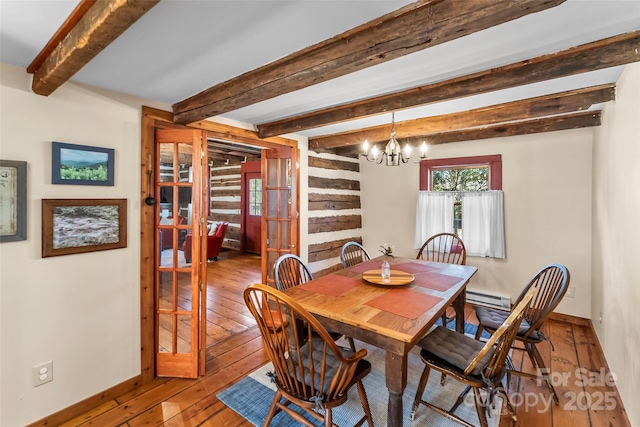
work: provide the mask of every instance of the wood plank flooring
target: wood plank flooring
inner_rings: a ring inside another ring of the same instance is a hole
[[[236,382],[267,361],[259,332],[242,299],[242,292],[248,284],[260,281],[260,258],[229,251],[221,253],[218,261],[208,265],[207,304],[207,348],[206,376],[194,380],[161,378],[92,409],[63,425],[68,426],[197,426],[233,427],[251,425],[219,401],[215,394]],[[556,390],[560,396],[560,405],[549,404],[550,396],[546,386],[526,377],[513,376],[509,388],[510,399],[514,404],[518,420],[514,423],[505,415],[501,416],[500,427],[630,426],[615,387],[608,385],[603,378],[594,379],[590,373],[607,367],[591,328],[553,319],[544,326],[545,336],[551,338],[554,348],[547,341],[539,348],[545,361],[554,373]],[[525,352],[515,351],[513,361],[517,368],[533,372],[531,362]],[[472,307],[466,307],[466,321],[477,322]]]
[[[261,260],[259,255],[244,254],[237,251],[222,251],[216,262],[209,262],[207,270],[207,348],[220,343],[234,335],[245,331],[257,325],[244,302],[242,292],[248,285],[261,282]]]

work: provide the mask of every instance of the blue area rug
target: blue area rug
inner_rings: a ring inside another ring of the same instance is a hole
[[[465,322],[464,329],[465,334],[475,337],[477,330],[477,325],[470,323]],[[447,328],[450,329],[455,330],[455,319],[448,321],[447,324]],[[480,337],[483,339],[490,339],[490,334],[484,329]],[[440,317],[435,324],[442,327],[442,320]]]
[[[218,399],[256,426],[262,426],[274,393],[275,387],[266,373],[274,370],[270,362],[237,383],[218,394]],[[368,351],[366,358],[372,365],[372,371],[363,381],[371,408],[375,427],[386,427],[388,393],[385,384],[384,365],[385,351],[356,340],[357,349],[364,348]],[[425,366],[419,357],[419,348],[414,348],[410,353],[408,359],[408,381],[403,397],[403,426],[459,427],[459,424],[444,417],[423,405],[418,408],[415,421],[411,422],[409,416],[419,378]],[[464,388],[462,384],[450,378],[447,379],[444,387],[440,386],[440,374],[432,370],[423,399],[444,408],[450,408],[457,397]],[[353,425],[363,414],[356,386],[350,390],[348,401],[333,411],[334,423],[340,426]],[[455,413],[475,426],[479,424],[473,400],[471,392]],[[281,427],[295,427],[300,426],[285,413],[281,412],[273,420],[271,425]],[[500,403],[497,404],[497,414],[488,419],[490,427],[498,427]],[[465,332],[474,335],[476,331],[475,325],[465,324]],[[454,321],[447,326],[455,327]],[[319,422],[312,421],[320,426]]]

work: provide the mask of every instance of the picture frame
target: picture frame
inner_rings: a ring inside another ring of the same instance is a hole
[[[53,141],[52,144],[52,184],[83,185],[106,186],[114,186],[115,149],[81,145],[58,142]]]
[[[0,242],[9,242],[26,240],[27,236],[27,202],[26,198],[27,186],[27,163],[23,161],[0,160]]]
[[[48,257],[123,248],[127,247],[127,199],[42,199],[42,257]]]

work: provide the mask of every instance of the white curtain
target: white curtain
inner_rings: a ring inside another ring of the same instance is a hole
[[[463,240],[468,255],[475,256],[502,258],[506,257],[504,227],[503,192],[499,190],[487,191],[467,193],[462,193],[462,228]]]
[[[441,192],[420,191],[418,194],[416,214],[416,223],[414,247],[418,250],[430,236],[443,232],[453,232],[454,198],[453,193]]]

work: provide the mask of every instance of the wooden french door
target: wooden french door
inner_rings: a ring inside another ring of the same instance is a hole
[[[298,153],[297,149],[292,147],[263,150],[262,163],[263,205],[262,228],[262,282],[274,286],[274,280],[273,267],[279,256],[289,253],[299,254],[298,217],[297,161]]]
[[[156,131],[155,193],[156,203],[156,258],[155,269],[156,375],[161,376],[196,378],[199,373],[204,373],[204,354],[205,312],[205,299],[202,295],[202,283],[206,283],[205,235],[202,231],[205,215],[203,203],[205,184],[206,134],[200,130],[165,129]]]

